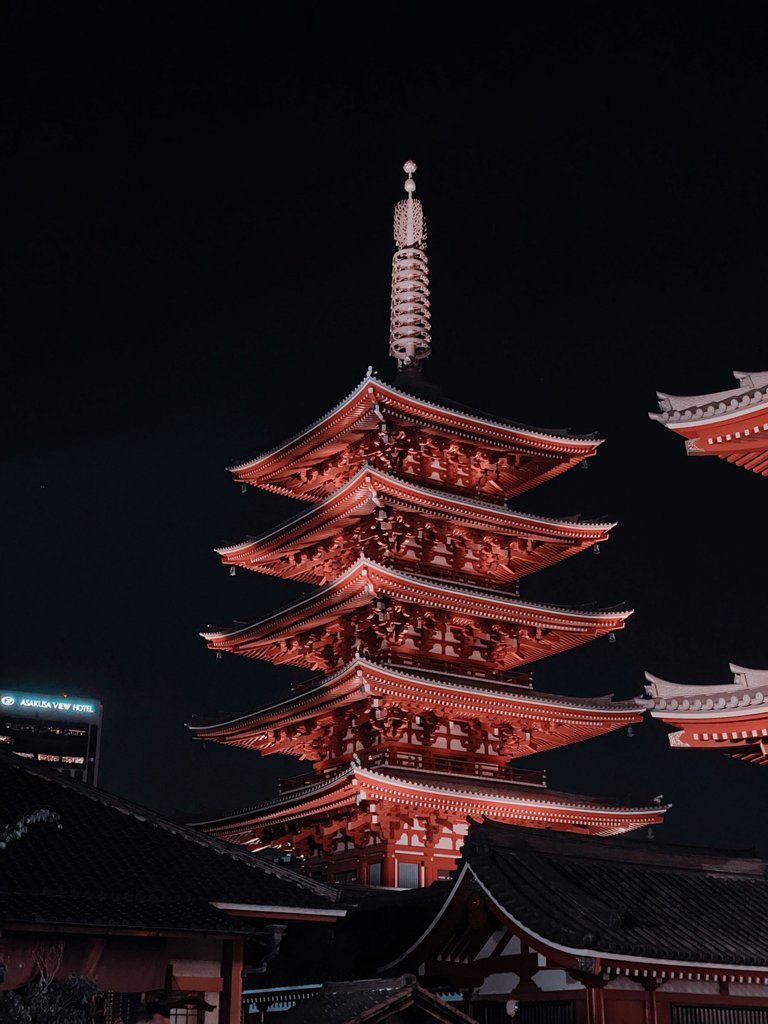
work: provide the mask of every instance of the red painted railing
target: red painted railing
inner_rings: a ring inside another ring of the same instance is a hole
[[[394,748],[383,748],[379,750],[357,755],[363,767],[396,767],[401,769],[440,773],[468,778],[478,778],[490,781],[510,782],[522,785],[546,787],[546,772],[518,768],[512,765],[502,766],[495,762],[451,757],[442,757],[438,755]],[[326,776],[336,774],[344,765],[339,765],[323,773],[311,772],[279,780],[279,791],[282,796],[300,790],[320,781]]]

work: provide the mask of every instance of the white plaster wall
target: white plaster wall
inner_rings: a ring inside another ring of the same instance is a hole
[[[494,974],[488,976],[484,981],[481,987],[475,990],[475,996],[494,995],[511,995],[520,983],[520,977],[511,971],[506,973]]]

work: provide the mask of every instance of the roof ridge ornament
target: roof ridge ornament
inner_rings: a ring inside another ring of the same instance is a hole
[[[390,337],[390,355],[397,360],[398,369],[410,368],[420,370],[422,362],[430,356],[431,348],[428,261],[426,253],[427,230],[421,202],[413,196],[416,186],[413,175],[418,168],[414,161],[408,159],[402,167],[408,176],[403,186],[409,197],[396,203],[394,218],[394,239],[398,249],[393,256]]]

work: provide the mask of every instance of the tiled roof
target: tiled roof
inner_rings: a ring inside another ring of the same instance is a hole
[[[583,836],[553,834],[485,821],[481,826],[472,826],[463,848],[463,860],[495,902],[526,930],[572,951],[687,963],[761,967],[768,965],[768,881],[765,861],[743,854]]]
[[[733,371],[733,375],[739,381],[740,387],[722,392],[691,396],[675,396],[657,391],[661,412],[648,414],[651,419],[666,424],[674,424],[696,420],[704,420],[732,413],[736,415],[768,401],[768,372],[747,373],[742,371]]]
[[[422,1011],[423,1016],[414,1019],[474,1024],[473,1020],[462,1012],[421,987],[413,975],[406,975],[402,977],[326,984],[318,995],[300,1002],[292,1009],[279,1014],[282,1024],[351,1024],[363,1021],[385,1021],[392,1017],[400,1021],[398,1014],[411,1008]]]
[[[469,676],[447,671],[439,673],[413,666],[356,657],[333,673],[319,678],[319,684],[275,703],[244,713],[232,713],[224,719],[220,716],[196,717],[187,725],[194,733],[219,727],[248,725],[280,710],[286,715],[300,713],[305,706],[315,712],[318,707],[317,698],[325,692],[328,696],[328,703],[337,698],[333,685],[339,678],[350,674],[358,668],[385,676],[392,675],[407,681],[425,682],[442,688],[449,687],[459,690],[468,690],[534,706],[543,704],[568,709],[598,711],[602,714],[623,714],[638,709],[640,698],[614,701],[611,694],[600,696],[584,697],[544,693],[519,684],[477,676]]]
[[[709,686],[673,683],[646,672],[645,676],[649,684],[645,689],[648,698],[637,698],[637,704],[658,711],[700,711],[710,717],[714,713],[731,711],[757,705],[768,704],[768,669],[750,669],[731,663],[729,667],[733,675],[733,683]]]
[[[334,925],[332,943],[318,945],[316,941],[316,925],[297,922],[288,928],[276,958],[268,963],[266,973],[250,980],[257,986],[277,986],[345,980],[375,976],[381,965],[394,960],[421,935],[442,906],[450,890],[450,883],[443,881],[428,886],[409,890],[393,890],[354,885],[342,887],[343,901],[348,913]]]
[[[167,821],[155,813],[41,768],[33,767],[11,755],[0,755],[0,825],[12,824],[31,811],[42,808],[56,812],[60,824],[39,823],[0,852],[0,923],[33,922],[192,931],[247,931],[243,924],[211,905],[215,902],[297,910],[331,910],[337,906],[337,891],[191,829]]]
[[[382,394],[407,399],[422,405],[426,412],[456,414],[473,420],[479,428],[496,427],[517,431],[534,439],[558,439],[580,443],[590,443],[596,446],[602,442],[592,434],[572,434],[568,429],[556,428],[536,428],[524,425],[499,417],[491,417],[484,413],[454,403],[450,406],[434,402],[399,389],[380,380],[369,366],[367,374],[360,383],[327,413],[314,421],[307,427],[280,444],[254,458],[241,462],[229,467],[231,471],[236,472],[268,458],[287,448],[308,435],[327,421],[331,420],[333,416],[372,385],[378,387]]]

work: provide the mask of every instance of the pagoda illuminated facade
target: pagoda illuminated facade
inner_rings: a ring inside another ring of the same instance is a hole
[[[291,850],[318,877],[388,886],[427,885],[453,868],[471,818],[607,836],[659,822],[666,808],[656,803],[631,807],[548,789],[543,772],[519,769],[519,758],[628,727],[644,714],[635,702],[547,695],[533,689],[529,664],[622,629],[629,610],[588,611],[526,601],[517,593],[520,578],[607,540],[613,524],[541,517],[509,510],[506,501],[593,457],[600,442],[592,437],[537,430],[436,403],[421,373],[431,348],[426,228],[410,161],[405,165],[407,197],[396,206],[390,349],[400,372],[394,387],[370,371],[352,393],[324,417],[272,451],[231,469],[235,480],[307,502],[305,512],[260,536],[219,551],[224,564],[316,585],[313,594],[252,625],[205,631],[211,649],[304,668],[311,674],[285,701],[223,721],[191,726],[195,737],[259,751],[294,755],[312,763],[312,772],[284,782],[276,799],[198,825],[210,833],[256,850],[268,846]]]

